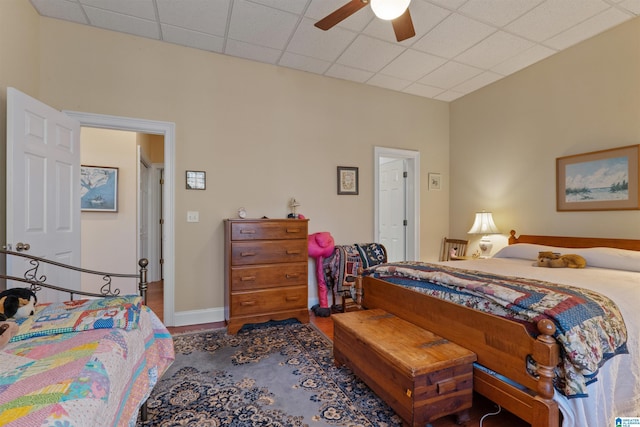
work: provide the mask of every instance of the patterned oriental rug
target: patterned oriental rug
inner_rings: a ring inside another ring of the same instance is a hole
[[[176,360],[157,385],[148,401],[148,419],[146,423],[138,422],[137,426],[196,426],[211,427],[228,426],[241,427],[262,426],[285,427],[301,426],[399,427],[401,422],[391,409],[346,367],[336,368],[333,362],[332,343],[312,325],[284,321],[244,327],[235,336],[226,334],[225,329],[174,336]]]

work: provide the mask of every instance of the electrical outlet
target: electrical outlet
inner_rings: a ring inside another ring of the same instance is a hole
[[[187,222],[199,222],[199,212],[197,211],[188,211],[187,214]]]

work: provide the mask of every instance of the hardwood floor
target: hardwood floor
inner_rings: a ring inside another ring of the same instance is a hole
[[[480,426],[481,419],[485,414],[492,413],[497,411],[497,406],[482,396],[474,394],[474,401],[473,406],[470,412],[471,420],[460,425],[467,427],[473,427]],[[482,421],[482,427],[527,427],[531,425],[503,410],[497,415],[493,416],[489,416]],[[163,315],[163,303],[162,282],[149,283],[147,297],[147,304],[158,316],[162,321]],[[316,317],[313,312],[310,312],[310,322],[329,339],[333,341],[333,321],[331,317]],[[224,328],[224,322],[211,323],[185,326],[179,327],[167,327],[172,334],[186,332],[218,328]],[[431,424],[432,427],[450,427],[459,426],[456,422],[454,415],[438,419]]]

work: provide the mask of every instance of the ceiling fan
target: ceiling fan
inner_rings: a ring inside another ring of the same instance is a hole
[[[415,31],[408,7],[411,0],[351,0],[350,2],[339,8],[324,18],[314,24],[316,27],[326,31],[366,6],[370,3],[374,13],[378,18],[386,20],[391,20],[397,41],[402,41],[415,36]]]

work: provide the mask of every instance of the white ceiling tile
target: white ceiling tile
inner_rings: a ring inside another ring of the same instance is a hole
[[[338,64],[334,64],[326,71],[324,75],[326,76],[349,80],[361,83],[365,82],[373,76],[373,73],[366,71],[360,70]]]
[[[461,97],[465,95],[464,93],[461,93],[453,91],[446,91],[434,97],[434,99],[441,100],[441,101],[450,102]]]
[[[441,5],[441,6],[449,9],[454,10],[458,8],[468,0],[430,0],[432,3]]]
[[[640,14],[640,0],[625,0],[621,2],[620,1],[619,5],[634,14]]]
[[[275,64],[282,53],[279,50],[247,43],[230,39],[228,38],[224,53],[230,55],[247,59],[260,62]]]
[[[285,11],[290,12],[297,14],[301,14],[304,10],[306,6],[307,1],[295,0],[251,0],[249,1],[267,6]]]
[[[533,43],[517,36],[506,33],[502,31],[498,31],[479,43],[456,57],[456,61],[460,62],[481,68],[488,69],[514,56],[519,54],[533,46]]]
[[[490,84],[502,78],[502,75],[491,72],[484,72],[460,84],[453,88],[454,91],[467,94]]]
[[[420,84],[421,83],[413,83],[404,89],[403,92],[411,94],[430,98],[434,98],[438,95],[444,91],[442,89]]]
[[[266,47],[277,49],[283,49],[294,31],[298,20],[296,15],[246,1],[247,0],[235,0],[234,3],[228,37],[240,41]]]
[[[354,41],[343,53],[336,62],[342,65],[355,68],[374,72],[378,71],[403,52],[404,48],[397,45],[362,35],[357,37]]]
[[[591,17],[604,10],[610,6],[602,0],[547,0],[528,13],[507,26],[506,29],[514,33],[535,41],[541,42]]]
[[[495,32],[495,28],[463,16],[454,14],[450,16],[443,21],[419,40],[412,45],[413,48],[429,53],[447,58],[452,58],[485,38]]]
[[[482,70],[471,66],[450,61],[427,75],[420,79],[419,83],[444,89],[448,89],[457,85],[483,72]]]
[[[516,72],[556,53],[556,51],[541,45],[535,45],[530,48],[510,58],[503,62],[498,64],[491,68],[491,70],[505,76]]]
[[[224,37],[226,32],[229,9],[229,0],[220,0],[213,2],[209,0],[186,0],[189,7],[185,7],[184,0],[181,3],[174,0],[157,0],[158,12],[160,22],[183,28]],[[194,15],[194,10],[197,11]]]
[[[442,58],[438,57],[412,49],[408,49],[381,70],[379,71],[383,74],[407,80],[415,81],[443,64],[447,61]]]
[[[278,63],[279,65],[318,74],[323,74],[328,69],[331,64],[330,62],[318,59],[295,54],[289,52],[285,52]]]
[[[150,20],[155,20],[155,10],[153,0],[138,0],[134,1],[128,0],[79,0],[80,3],[102,9]]]
[[[524,14],[542,2],[544,0],[470,0],[458,9],[459,11],[470,17],[486,23],[500,27],[506,25]]]
[[[79,4],[70,2],[66,0],[31,0],[31,2],[40,15],[47,16],[53,18],[65,20],[83,24],[87,24],[88,22],[83,10]]]
[[[224,38],[209,34],[205,34],[201,32],[186,30],[183,28],[173,26],[166,24],[161,24],[162,38],[165,41],[193,48],[221,53],[223,52],[225,40]]]
[[[102,28],[148,38],[159,39],[159,26],[157,22],[143,19],[132,16],[121,14],[92,7],[85,6],[84,9],[92,25]]]
[[[329,31],[325,32],[320,30],[313,25],[313,21],[309,19],[305,19],[300,24],[292,38],[287,46],[287,50],[294,53],[327,61],[335,61],[339,56],[353,41],[357,35],[356,33],[339,28],[333,28]]]
[[[380,87],[397,91],[401,91],[409,85],[411,84],[411,81],[397,78],[396,77],[386,76],[382,74],[376,74],[368,80],[367,83],[368,84]]]
[[[614,8],[611,8],[561,33],[554,37],[545,41],[544,44],[558,50],[564,49],[586,39],[596,35],[631,18],[632,16]]]

